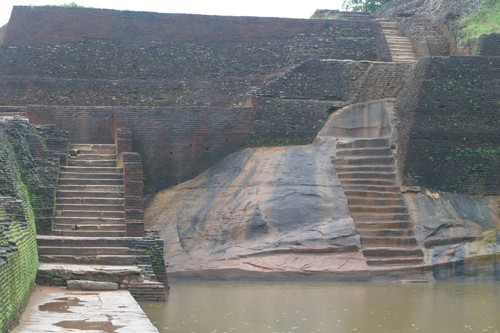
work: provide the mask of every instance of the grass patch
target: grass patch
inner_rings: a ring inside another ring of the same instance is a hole
[[[482,0],[481,7],[477,11],[470,15],[463,18],[461,21],[463,27],[462,34],[465,42],[467,42],[478,37],[482,34],[496,33],[500,33],[500,0]]]

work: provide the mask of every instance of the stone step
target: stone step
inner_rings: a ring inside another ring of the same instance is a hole
[[[101,154],[83,153],[79,153],[75,156],[70,156],[69,159],[72,160],[116,160],[117,156],[116,157],[116,153],[108,154]]]
[[[346,149],[338,150],[336,153],[337,157],[364,156],[362,157],[377,156],[392,156],[392,150],[389,148],[384,147],[382,148],[364,148]]]
[[[123,192],[125,186],[121,185],[91,185],[81,184],[79,185],[58,185],[58,191],[70,191],[91,192]]]
[[[155,281],[148,281],[146,280],[141,283],[131,283],[128,285],[128,289],[131,295],[138,301],[165,301],[165,287],[162,283]]]
[[[391,52],[391,56],[394,58],[413,58],[414,56],[415,55],[411,52],[403,51],[398,51],[396,52]]]
[[[356,222],[361,221],[374,221],[372,222],[379,221],[411,221],[408,213],[382,213],[352,212],[351,210],[351,215]]]
[[[396,187],[397,184],[396,184],[395,180],[390,180],[380,179],[382,180],[374,179],[344,179],[341,177],[339,177],[343,186],[355,185],[374,186],[391,186]]]
[[[416,239],[413,237],[361,237],[361,242],[363,246],[406,246],[417,245]]]
[[[413,62],[419,60],[417,59],[409,59],[406,58],[402,59],[393,59],[393,61],[398,62]]]
[[[390,230],[399,229],[412,229],[413,225],[411,221],[407,220],[408,221],[396,221],[398,220],[392,221],[371,221],[356,221],[355,224],[358,230],[368,230],[370,229],[377,230],[392,229]]]
[[[123,192],[116,192],[94,191],[67,191],[57,190],[57,197],[59,198],[63,197],[70,198],[68,197],[87,198],[123,198]],[[59,204],[59,199],[58,202]]]
[[[391,266],[400,265],[409,266],[414,265],[423,264],[423,258],[419,257],[395,257],[391,258],[371,258],[367,259],[367,264],[371,266]],[[429,281],[424,281],[427,282]]]
[[[125,279],[130,281],[135,279],[140,280],[141,278],[141,270],[135,265],[82,265],[74,264],[52,263],[40,263],[38,267],[37,276],[37,283],[42,285],[56,281],[60,281],[61,285],[65,285],[65,281],[70,280],[82,280],[114,282],[120,284]]]
[[[383,29],[384,30],[388,28],[396,28],[398,27],[397,22],[389,21],[379,21],[379,23]]]
[[[407,58],[397,57],[393,57],[393,61],[404,62],[413,62],[418,60],[419,59],[413,58]]]
[[[115,246],[122,247],[126,247],[130,239],[123,238],[119,237],[94,237],[90,238],[86,237],[61,237],[46,235],[38,235],[36,238],[38,245],[43,246],[73,246],[88,247],[86,246],[95,247],[100,246],[111,247]]]
[[[89,230],[91,231],[83,230],[64,230],[54,229],[52,234],[56,236],[73,237],[83,237],[87,238],[96,237],[120,237],[120,238],[125,236],[125,231],[115,231],[101,230],[97,231]]]
[[[99,211],[94,209],[92,210],[56,210],[56,216],[61,217],[93,217],[114,218],[125,218],[125,211]]]
[[[400,52],[406,52],[410,54],[414,54],[411,44],[406,44],[400,43],[402,44],[395,44],[391,45],[391,52],[397,53]]]
[[[38,251],[39,255],[129,255],[130,248],[126,247],[97,247],[63,246],[38,246]]]
[[[414,233],[413,229],[358,229],[362,238],[367,237],[413,237]]]
[[[121,176],[120,178],[114,179],[96,179],[74,178],[59,178],[58,182],[58,186],[63,185],[123,185],[123,180]]]
[[[423,253],[421,248],[414,246],[409,246],[407,247],[364,247],[363,252],[364,256],[368,258],[369,257],[377,257],[381,258],[388,257],[423,257]]]
[[[61,173],[62,172],[74,173],[97,174],[123,174],[123,168],[115,167],[97,167],[86,166],[88,167],[80,166],[64,166],[60,168]]]
[[[395,171],[393,166],[385,166],[372,165],[368,166],[337,166],[335,167],[337,174],[341,173],[362,172],[386,173],[390,173],[395,174]]]
[[[114,144],[72,144],[70,148],[80,151],[80,153],[109,153],[111,154],[116,153],[116,145]]]
[[[380,199],[384,198],[386,199],[393,198],[397,198],[397,199],[401,198],[401,195],[398,190],[398,192],[379,192],[375,191],[357,190],[353,190],[349,189],[344,191],[345,194],[348,198],[353,197],[375,198],[380,198]]]
[[[349,205],[349,208],[352,213],[382,213],[391,214],[408,213],[408,210],[406,206],[381,206],[377,205],[377,206],[354,205]]]
[[[77,230],[84,231],[100,231],[98,230],[107,231],[125,231],[125,225],[123,224],[82,224],[76,225],[73,223],[68,224],[60,223],[59,223],[54,226],[54,230],[70,230],[79,231]]]
[[[75,264],[98,265],[134,265],[138,262],[135,255],[71,255],[45,254],[47,255],[39,255],[39,261],[47,263],[62,263]]]
[[[345,171],[337,172],[338,177],[343,180],[346,179],[355,179],[382,180],[395,180],[395,176],[396,177],[394,172],[371,172],[361,171],[343,170]]]
[[[407,38],[403,36],[391,35],[386,35],[386,41],[388,42],[389,46],[390,47],[395,44],[399,44],[408,45],[411,47],[412,47],[412,45],[411,41]]]
[[[108,173],[85,173],[67,172],[63,172],[65,171],[59,173],[59,181],[63,180],[64,179],[70,179],[87,181],[88,180],[97,180],[95,181],[104,180],[118,180],[122,181],[123,180],[123,176],[122,172]]]
[[[358,197],[348,196],[348,201],[349,205],[354,205],[377,206],[404,206],[405,204],[404,199],[403,201],[402,197],[398,198],[376,198]]]
[[[67,163],[67,166],[72,166],[91,167],[116,167],[116,160],[85,160],[73,159],[69,159]]]
[[[377,165],[392,166],[394,163],[394,158],[391,156],[384,157],[370,157],[348,158],[340,158],[332,159],[332,163],[335,165],[339,165],[343,166],[350,165],[357,165],[361,166],[368,165]]]
[[[57,197],[57,205],[75,204],[90,205],[117,205],[124,206],[124,197],[112,198],[105,198],[101,197],[97,198],[93,197],[84,196],[82,197]]]
[[[389,145],[389,139],[387,138],[378,138],[376,139],[360,139],[348,142],[345,142],[339,141],[336,146],[338,149],[347,148],[377,148],[388,147]]]
[[[94,210],[92,211],[107,212],[123,212],[124,208],[123,204],[112,205],[98,204],[65,204],[57,203],[56,210],[62,211],[66,210],[67,211],[89,211]]]
[[[78,224],[76,225],[83,224],[123,224],[125,219],[121,218],[113,218],[91,217],[61,217],[57,216],[55,217],[54,218],[54,224]]]
[[[360,192],[366,192],[383,193],[387,192],[392,193],[400,193],[400,190],[398,186],[376,185],[371,185],[349,184],[343,184],[343,185],[345,192],[349,192],[353,191]]]

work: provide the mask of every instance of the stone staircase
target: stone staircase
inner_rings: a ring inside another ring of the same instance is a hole
[[[165,300],[165,285],[156,281],[147,249],[148,238],[126,236],[124,201],[123,169],[117,167],[116,146],[109,144],[78,144],[71,147],[67,165],[60,169],[57,192],[56,207],[52,236],[37,236],[40,265],[37,280],[41,284],[64,284],[69,280],[84,280],[113,282],[123,289],[128,289],[137,300]]]
[[[53,234],[65,236],[103,236],[114,237],[125,236],[124,205],[123,168],[116,168],[116,151],[115,145],[105,144],[93,145],[73,145],[68,161],[67,166],[61,168],[57,190],[56,215],[54,222]]]
[[[393,62],[406,62],[419,60],[415,52],[411,42],[408,38],[402,35],[398,27],[397,22],[386,19],[376,19],[381,24],[382,30],[386,38],[390,51]]]
[[[24,106],[0,106],[0,123],[1,121],[12,120],[17,120],[28,121],[26,114],[26,107]]]
[[[350,210],[356,227],[359,231],[363,248],[363,253],[367,260],[367,265],[381,267],[416,266],[424,263],[423,251],[418,245],[414,235],[413,225],[402,195],[396,181],[395,162],[388,138],[377,138],[375,139],[353,139],[336,142],[337,154],[332,161],[347,197]]]

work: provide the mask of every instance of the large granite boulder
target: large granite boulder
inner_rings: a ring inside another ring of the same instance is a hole
[[[234,269],[267,271],[336,271],[342,264],[346,265],[345,253],[351,252],[350,256],[357,265],[365,265],[364,260],[359,252],[360,240],[349,212],[345,195],[330,160],[334,152],[335,139],[324,138],[311,145],[250,149],[232,154],[196,178],[157,194],[145,214],[145,220],[148,228],[160,230],[160,235],[165,241],[165,256],[171,271],[194,271],[206,269]],[[330,255],[325,260],[324,254]]]

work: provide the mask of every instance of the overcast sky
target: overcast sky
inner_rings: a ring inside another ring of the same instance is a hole
[[[16,5],[55,5],[73,2],[87,7],[117,9],[139,11],[147,11],[171,13],[186,13],[219,15],[248,16],[287,17],[298,18],[308,18],[313,14],[316,9],[340,9],[343,0],[299,0],[301,1],[288,0],[284,1],[280,0],[205,0],[139,0],[132,1],[128,0],[18,0],[0,0],[0,27],[7,23],[13,6]]]

